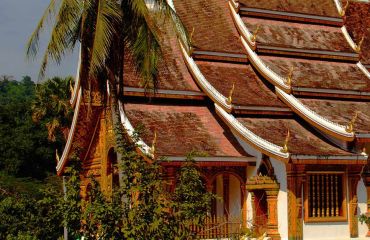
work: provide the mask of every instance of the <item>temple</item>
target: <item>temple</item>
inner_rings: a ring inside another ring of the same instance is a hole
[[[140,77],[136,72],[129,55],[125,56],[125,80],[124,95],[120,100],[120,121],[130,137],[137,126],[143,125],[147,130],[139,141],[141,152],[156,157],[165,157],[170,161],[165,164],[166,177],[175,185],[176,173],[190,151],[202,152],[202,157],[195,157],[207,189],[224,199],[213,202],[208,222],[214,226],[211,232],[203,232],[203,238],[220,238],[246,227],[275,239],[345,239],[370,237],[368,225],[359,223],[358,215],[370,213],[370,174],[368,157],[370,146],[370,4],[335,0],[207,0],[172,0],[170,4],[191,34],[193,48],[187,49],[168,26],[164,26],[160,42],[164,60],[160,63],[158,89],[149,102],[145,90],[138,84]],[[57,173],[62,176],[72,153],[79,147],[83,167],[81,192],[85,195],[89,185],[87,176],[94,174],[105,191],[111,191],[117,180],[111,166],[117,162],[111,114],[99,92],[88,92],[81,87],[77,76],[71,100],[75,111],[72,125],[64,151],[57,165]],[[88,110],[87,97],[88,93],[91,97],[91,116],[87,117]],[[154,140],[155,152],[150,150]]]

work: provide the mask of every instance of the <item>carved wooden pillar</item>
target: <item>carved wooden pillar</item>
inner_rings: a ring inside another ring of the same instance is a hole
[[[359,234],[358,233],[358,225],[357,208],[358,204],[357,189],[357,185],[360,179],[360,177],[359,172],[355,173],[350,172],[348,175],[349,196],[349,220],[350,234],[351,238],[357,238]]]
[[[272,238],[274,240],[281,239],[280,236],[278,229],[278,207],[277,202],[279,190],[277,189],[272,189],[270,190],[266,190],[267,197],[268,213],[267,232],[268,236]]]
[[[287,164],[287,176],[288,198],[288,233],[289,239],[303,239],[303,227],[302,206],[303,201],[302,196],[302,186],[304,178],[304,165],[300,166],[295,165],[291,164]]]
[[[242,227],[247,227],[247,221],[246,223],[247,217],[247,203],[246,199],[247,197],[245,184],[244,183],[240,183],[241,198],[242,214]]]

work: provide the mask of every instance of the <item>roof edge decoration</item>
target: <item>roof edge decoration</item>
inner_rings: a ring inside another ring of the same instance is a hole
[[[262,138],[255,134],[240,123],[233,115],[228,113],[215,103],[215,108],[216,112],[230,128],[235,133],[239,136],[245,141],[253,146],[262,152],[272,157],[276,158],[285,162],[288,162],[290,154],[283,151],[283,147],[274,144]]]
[[[233,20],[237,28],[239,33],[246,39],[250,47],[254,50],[256,49],[256,41],[253,40],[253,35],[248,29],[243,22],[240,16],[237,12],[236,9],[238,9],[239,5],[235,1],[231,0],[230,2],[229,0],[229,7],[232,14]]]
[[[80,87],[78,91],[78,94],[76,102],[76,106],[74,110],[74,114],[70,131],[69,132],[66,144],[64,148],[62,156],[58,162],[56,168],[58,174],[60,174],[63,169],[63,168],[67,161],[67,158],[69,154],[72,144],[73,139],[75,132],[80,108],[82,96],[82,88]]]
[[[323,164],[352,164],[350,165],[356,164],[360,164],[362,165],[367,163],[368,155],[366,154],[349,155],[339,156],[330,156],[332,155],[327,156],[307,155],[292,154],[291,157],[292,162],[296,164],[316,164],[318,163],[322,165]],[[335,162],[332,161],[335,160]]]
[[[118,100],[120,116],[121,123],[129,136],[130,137],[131,137],[133,141],[133,137],[134,139],[135,130],[125,113],[124,108],[123,110],[123,105],[120,100],[119,102]],[[154,157],[153,154],[152,148],[147,145],[141,138],[140,138],[135,141],[135,142],[138,146],[142,153],[143,153],[148,156],[153,157]]]
[[[80,76],[81,60],[81,56],[82,52],[81,47],[80,45],[79,52],[78,65],[76,75],[74,84],[73,89],[71,92],[70,104],[71,104],[73,108],[75,104],[77,99],[78,92],[80,88]]]
[[[341,0],[333,0],[337,9],[339,15],[342,17],[345,15],[345,9],[343,9],[341,2]]]
[[[248,57],[250,61],[263,77],[267,79],[269,82],[285,91],[286,93],[290,93],[291,89],[290,78],[284,78],[280,76],[269,68],[248,45],[243,36],[240,37],[242,44],[247,52]]]
[[[356,64],[359,69],[370,79],[370,73],[364,65],[360,62],[360,61]]]
[[[287,94],[279,88],[275,87],[275,90],[278,97],[289,106],[291,107],[293,111],[314,126],[318,128],[328,134],[336,138],[346,141],[353,141],[355,136],[353,132],[348,132],[347,127],[331,121],[321,116],[307,107],[301,102],[291,94]]]
[[[358,45],[354,42],[352,38],[349,34],[345,25],[344,24],[341,28],[341,30],[344,36],[348,43],[355,52],[358,53],[360,50],[360,45]]]
[[[179,42],[184,59],[187,66],[190,72],[198,84],[205,93],[210,98],[216,103],[220,105],[226,111],[230,113],[232,110],[232,105],[230,97],[228,99],[224,96],[211,85],[204,76],[200,70],[192,57],[188,55],[188,54],[181,42],[180,40]]]

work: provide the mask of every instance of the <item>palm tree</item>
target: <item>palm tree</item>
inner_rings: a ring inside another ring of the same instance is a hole
[[[46,24],[53,18],[54,22],[49,43],[44,54],[39,75],[42,79],[50,59],[58,63],[62,60],[63,56],[74,48],[77,42],[81,42],[82,58],[82,66],[80,74],[82,88],[89,90],[95,79],[104,79],[101,84],[95,84],[101,86],[101,93],[105,91],[105,79],[109,80],[113,87],[119,85],[119,93],[122,93],[123,79],[123,57],[125,50],[130,51],[136,63],[137,69],[142,76],[143,81],[142,85],[147,88],[152,88],[156,87],[157,64],[160,57],[160,47],[158,41],[158,36],[161,32],[159,24],[163,20],[169,18],[180,38],[186,45],[190,46],[186,31],[176,14],[165,0],[51,0],[30,39],[27,45],[27,56],[32,57],[38,53],[39,37]],[[151,6],[148,10],[149,1]]]
[[[73,81],[73,77],[68,77],[63,79],[58,77],[54,77],[41,84],[37,84],[35,98],[32,105],[32,118],[34,122],[45,121],[45,125],[48,131],[48,140],[52,142],[56,142],[56,135],[61,132],[66,140],[68,133],[68,128],[71,122],[72,116],[72,109],[69,103],[70,94],[69,87]]]

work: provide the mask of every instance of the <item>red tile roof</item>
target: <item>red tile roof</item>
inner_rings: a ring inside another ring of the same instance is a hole
[[[238,120],[257,135],[279,146],[283,146],[287,134],[287,130],[290,129],[290,139],[288,145],[289,152],[293,154],[308,155],[349,155],[349,153],[338,148],[318,137],[317,134],[313,134],[312,129],[307,129],[293,119],[252,118],[243,117],[239,117]]]
[[[334,27],[318,25],[278,21],[248,17],[242,17],[243,21],[247,27],[253,33],[259,24],[261,26],[257,36],[257,44],[280,47],[314,50],[341,52],[348,52],[352,53],[353,51],[349,44],[347,42],[339,27]]]
[[[347,125],[354,115],[356,111],[360,111],[354,125],[354,132],[369,133],[370,131],[370,103],[368,102],[343,101],[337,100],[329,100],[307,99],[300,99],[304,104],[314,111],[330,120],[343,125]]]
[[[294,67],[292,82],[292,87],[301,87],[310,88],[329,89],[348,90],[357,91],[370,92],[370,82],[367,76],[353,63],[337,62],[332,62],[316,60],[299,59],[276,57],[271,57],[263,56],[262,59],[269,67],[271,69],[282,76],[287,76],[291,68]]]
[[[257,8],[277,11],[290,12],[301,13],[305,14],[325,16],[334,17],[339,17],[339,15],[333,0],[283,0],[285,1],[277,0],[238,0],[243,6],[253,8]]]
[[[236,53],[242,53],[242,48],[239,39],[239,35],[236,30],[228,8],[227,1],[221,0],[193,0],[189,1],[179,0],[174,0],[174,5],[177,13],[190,33],[191,33],[194,27],[193,42],[196,50],[221,52]]]
[[[280,107],[286,107],[277,97],[259,78],[249,64],[238,64],[214,62],[197,61],[198,66],[208,81],[221,93],[227,98],[234,82],[235,84],[235,90],[232,98],[235,105],[248,106],[257,106]]]
[[[348,8],[346,12],[345,23],[348,30],[353,39],[357,43],[359,43],[362,37],[365,36],[365,39],[362,45],[362,50],[360,55],[362,63],[366,64],[370,64],[370,3],[360,2],[355,2],[351,1]]]
[[[163,38],[161,38],[162,61],[159,63],[158,70],[158,89],[185,91],[200,91],[189,72],[183,59],[180,47],[176,37],[172,30],[166,25],[163,30],[164,32]],[[127,53],[125,56],[124,73],[125,80],[125,85],[129,87],[140,87],[139,84],[142,78],[137,73],[131,56]]]
[[[208,108],[203,106],[180,106],[127,103],[125,106],[126,113],[133,126],[136,127],[142,123],[147,131],[142,137],[149,146],[152,142],[154,132],[157,131],[157,143],[156,147],[158,155],[173,156],[184,156],[193,150],[209,154],[211,157],[224,156],[237,157],[248,156],[242,149],[233,135],[221,121],[219,121],[216,115],[212,114]]]

